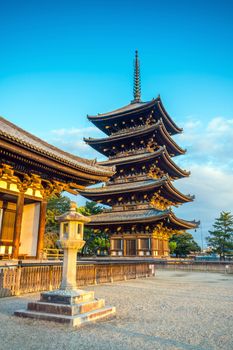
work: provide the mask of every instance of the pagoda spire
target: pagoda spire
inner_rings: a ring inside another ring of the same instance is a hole
[[[141,101],[141,87],[140,70],[140,65],[138,56],[138,52],[136,49],[135,53],[134,68],[134,85],[133,89],[134,99],[132,102],[132,103],[136,103]]]

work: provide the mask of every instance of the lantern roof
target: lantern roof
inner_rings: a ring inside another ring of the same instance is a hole
[[[70,207],[69,211],[66,212],[59,216],[56,216],[56,220],[59,222],[73,221],[77,221],[82,223],[86,223],[90,222],[90,218],[85,216],[78,212],[77,211],[77,206],[76,202],[71,201],[70,206]]]

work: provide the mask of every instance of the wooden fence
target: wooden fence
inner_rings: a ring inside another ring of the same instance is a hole
[[[26,293],[57,289],[61,284],[62,267],[61,263],[53,264],[37,264],[25,264],[7,267],[5,266],[0,267],[0,297],[18,295]],[[150,263],[136,262],[138,263],[96,264],[77,264],[77,283],[78,287],[104,283],[112,283],[112,282],[138,278],[147,277],[154,275],[154,265]]]

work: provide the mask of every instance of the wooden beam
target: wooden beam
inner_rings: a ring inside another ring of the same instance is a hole
[[[13,259],[17,259],[19,254],[20,238],[22,222],[23,211],[24,205],[24,192],[20,192],[17,199],[16,214],[15,225],[14,229],[13,246],[13,253],[12,255]]]
[[[45,200],[43,200],[40,205],[40,210],[39,225],[38,236],[37,245],[37,249],[36,258],[39,259],[43,256],[40,255],[42,254],[45,229],[46,219],[46,215],[47,201]]]

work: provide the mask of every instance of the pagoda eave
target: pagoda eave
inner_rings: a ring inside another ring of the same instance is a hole
[[[127,194],[138,193],[151,193],[151,195],[158,189],[161,193],[162,197],[170,200],[177,204],[189,202],[193,200],[193,197],[183,194],[177,190],[167,178],[166,176],[160,179],[153,179],[144,181],[128,182],[120,184],[110,185],[107,186],[88,189],[78,192],[83,196],[89,199],[96,201],[101,200],[101,202],[107,204],[109,199],[124,194],[129,195]]]
[[[165,170],[168,174],[178,178],[187,177],[191,174],[187,171],[182,169],[177,165],[175,163],[170,156],[165,147],[161,146],[159,149],[153,152],[149,152],[141,154],[136,154],[119,158],[115,158],[108,160],[98,162],[99,165],[108,166],[113,166],[113,165],[121,167],[128,164],[133,164],[142,163],[142,164],[158,159],[160,167]],[[161,160],[160,162],[160,158],[161,156]]]
[[[187,221],[176,217],[174,213],[171,212],[169,215],[169,222],[172,227],[176,227],[176,229],[180,230],[197,229],[199,227],[200,223],[200,221]]]
[[[130,129],[128,133],[119,134],[107,137],[108,138],[84,138],[85,142],[94,149],[107,156],[108,156],[117,151],[120,146],[123,146],[123,150],[127,145],[131,145],[132,141],[141,143],[142,138],[147,138],[155,136],[155,140],[159,146],[166,146],[167,152],[172,156],[182,155],[187,151],[179,147],[167,131],[162,120],[162,119],[154,124],[140,128],[135,129],[137,130],[130,131]]]
[[[148,102],[132,103],[114,111],[108,113],[95,115],[96,116],[87,116],[88,120],[90,121],[101,130],[108,135],[112,134],[106,126],[112,125],[118,121],[128,121],[131,114],[136,120],[138,116],[146,112],[155,111],[157,116],[155,116],[156,120],[163,119],[171,135],[177,134],[182,132],[182,128],[180,128],[176,125],[172,119],[166,111],[162,103],[160,96]]]
[[[155,209],[151,209],[149,210],[127,211],[116,213],[118,212],[112,212],[99,214],[90,216],[91,221],[86,225],[92,227],[101,227],[119,225],[119,224],[123,225],[132,224],[132,223],[137,224],[137,223],[142,224],[150,223],[151,225],[156,224],[160,222],[164,222],[170,228],[180,231],[191,229],[195,229],[199,226],[200,222],[191,221],[187,221],[182,219],[177,218],[170,210],[163,211],[159,211]]]
[[[119,224],[120,223],[124,224],[131,223],[142,223],[142,219],[144,224],[145,223],[150,222],[152,223],[164,219],[169,216],[170,211],[159,211],[155,209],[151,209],[149,210],[144,210],[117,212],[112,212],[99,214],[91,216],[90,217],[91,221],[87,224],[88,226],[111,225]]]

